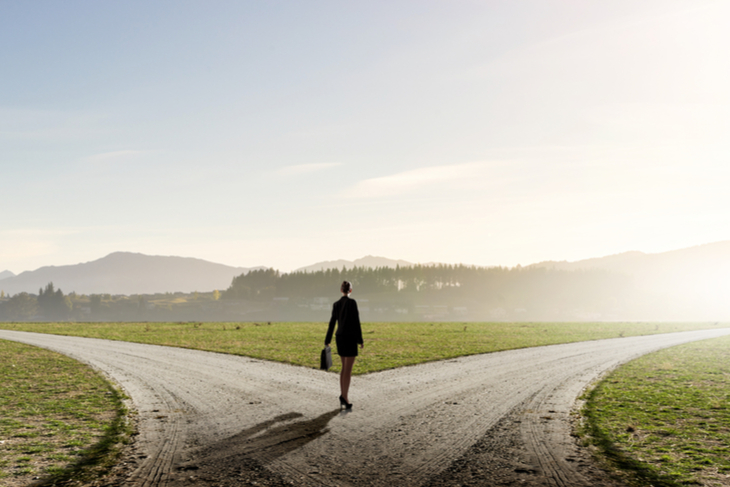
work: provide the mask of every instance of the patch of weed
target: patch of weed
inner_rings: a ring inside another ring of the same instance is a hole
[[[647,355],[622,366],[600,383],[589,393],[583,412],[586,419],[585,431],[592,442],[600,448],[614,465],[630,473],[635,481],[660,487],[672,487],[701,484],[711,485],[722,480],[717,475],[730,470],[730,336],[670,348]]]
[[[0,410],[3,414],[0,423],[0,477],[13,478],[13,486],[30,484],[31,476],[42,476],[59,485],[72,480],[76,481],[96,475],[112,465],[118,451],[117,444],[125,441],[129,434],[122,394],[89,367],[58,353],[13,342],[0,340],[0,356],[4,357],[0,364]],[[68,445],[74,445],[73,451],[69,450]]]

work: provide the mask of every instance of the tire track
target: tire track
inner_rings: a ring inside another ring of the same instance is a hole
[[[257,484],[262,485],[342,486],[445,485],[506,485],[517,480],[528,485],[565,486],[607,485],[587,476],[570,435],[570,410],[581,391],[611,368],[640,355],[669,346],[730,333],[729,329],[594,341],[485,354],[354,377],[352,387],[353,413],[337,412],[338,376],[323,371],[222,354],[121,342],[0,330],[0,337],[55,350],[92,365],[121,386],[132,399],[139,414],[139,435],[130,454],[132,470],[106,484],[138,487]]]

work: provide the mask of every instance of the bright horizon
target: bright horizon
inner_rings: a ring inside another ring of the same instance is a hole
[[[288,271],[317,262],[374,255],[409,261],[514,266],[549,260],[578,260],[635,250],[656,253],[730,239],[730,62],[730,3],[718,1],[512,2],[374,2],[353,5],[329,1],[244,4],[237,2],[128,2],[117,4],[75,1],[62,3],[7,3],[0,6],[0,35],[4,73],[0,80],[0,178],[4,205],[0,228],[0,269],[15,272],[95,260],[115,251],[190,257],[241,267],[264,265]]]

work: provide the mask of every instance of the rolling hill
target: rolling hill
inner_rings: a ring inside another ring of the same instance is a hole
[[[571,262],[561,261],[547,261],[528,266],[568,270],[603,269],[632,276],[635,288],[653,297],[655,306],[661,306],[662,302],[673,307],[683,306],[694,309],[704,309],[708,312],[715,311],[722,311],[724,315],[730,315],[730,241],[722,241],[677,250],[653,254],[634,251],[614,255]]]
[[[0,280],[0,288],[7,294],[15,294],[21,292],[37,293],[39,289],[51,282],[65,293],[75,292],[81,294],[149,294],[171,292],[205,292],[225,289],[231,284],[232,278],[250,270],[246,268],[228,266],[199,259],[169,256],[155,256],[126,252],[116,252],[94,261],[74,265],[58,266],[46,266],[33,271],[28,271]]]

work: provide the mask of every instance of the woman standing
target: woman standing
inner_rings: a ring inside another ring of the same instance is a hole
[[[341,408],[351,409],[352,405],[348,400],[348,394],[353,366],[358,353],[357,346],[364,347],[358,309],[356,301],[348,297],[352,290],[352,284],[345,280],[341,286],[342,298],[333,305],[332,315],[325,340],[325,347],[331,343],[335,323],[338,323],[335,339],[337,346],[337,352],[341,359],[342,365],[340,380],[341,394],[339,398]]]

